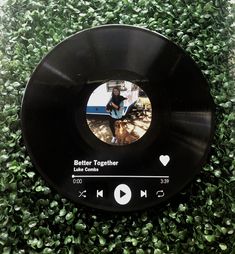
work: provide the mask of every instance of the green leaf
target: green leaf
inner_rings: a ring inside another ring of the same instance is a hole
[[[225,250],[227,250],[227,245],[223,243],[220,243],[219,245],[220,249],[224,251]]]
[[[210,242],[214,242],[215,240],[215,235],[206,235],[204,236],[207,241]]]
[[[144,254],[145,253],[143,249],[137,249],[136,254]]]
[[[106,239],[104,237],[100,236],[99,237],[99,242],[101,246],[104,246],[106,243]]]
[[[75,217],[74,216],[72,212],[68,212],[70,213],[67,213],[65,219],[67,220],[71,220]]]
[[[78,221],[75,225],[76,232],[77,231],[79,232],[85,230],[86,229],[86,225],[81,221]]]
[[[37,221],[29,221],[31,222],[27,225],[31,228],[32,228],[36,226],[37,225]]]
[[[66,212],[65,208],[64,208],[60,210],[59,215],[61,217],[63,217],[66,213]]]

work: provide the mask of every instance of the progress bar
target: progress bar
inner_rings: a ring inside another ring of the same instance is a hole
[[[105,177],[112,178],[169,178],[169,176],[159,176],[143,175],[72,175],[72,178],[77,178],[75,177],[82,178],[107,178]]]

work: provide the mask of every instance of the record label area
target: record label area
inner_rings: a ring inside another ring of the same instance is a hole
[[[27,85],[21,107],[21,123],[24,142],[33,164],[48,184],[63,196],[80,205],[115,212],[126,212],[140,210],[162,204],[172,198],[193,180],[207,160],[214,131],[214,105],[207,82],[199,68],[189,55],[178,46],[158,33],[139,27],[118,25],[106,25],[83,30],[61,42],[46,55],[35,69]]]
[[[111,80],[97,87],[91,94],[88,101],[86,109],[87,123],[93,134],[102,141],[112,145],[128,145],[138,140],[145,134],[149,127],[151,122],[151,103],[147,95],[140,87],[135,84],[125,80]]]

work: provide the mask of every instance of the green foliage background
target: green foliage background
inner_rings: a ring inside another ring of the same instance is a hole
[[[1,95],[0,108],[0,253],[45,253],[121,253],[125,254],[132,253],[140,254],[149,253],[157,254],[170,253],[226,253],[230,254],[235,253],[235,202],[234,195],[235,191],[234,128],[234,104],[235,100],[233,67],[234,37],[234,6],[225,0],[199,0],[195,1],[185,0],[118,0],[92,0],[88,1],[64,0],[8,0],[2,8],[0,27],[0,91]],[[130,24],[148,28],[159,32],[171,39],[187,51],[198,64],[209,82],[212,95],[216,104],[216,133],[209,158],[201,173],[187,189],[179,195],[179,200],[161,208],[129,214],[104,214],[99,211],[91,210],[78,206],[61,197],[45,183],[31,163],[23,144],[20,127],[19,110],[24,89],[31,73],[42,57],[60,41],[82,29],[109,23]]]

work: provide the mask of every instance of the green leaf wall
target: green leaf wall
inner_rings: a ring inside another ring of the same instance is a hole
[[[135,0],[92,0],[88,1],[64,0],[9,0],[1,7],[0,16],[0,214],[0,253],[30,254],[35,253],[64,253],[88,254],[99,253],[146,254],[184,253],[209,254],[224,253],[231,254],[235,253],[235,165],[234,154],[235,146],[234,123],[235,117],[234,104],[235,100],[234,83],[234,6],[225,0]],[[85,28],[111,23],[128,24],[145,27],[163,34],[186,50],[201,68],[210,85],[210,90],[216,105],[216,132],[209,158],[200,175],[182,192],[178,195],[177,200],[159,208],[153,208],[146,211],[124,214],[104,213],[75,205],[55,192],[40,176],[30,161],[22,139],[19,115],[21,101],[26,84],[33,70],[40,60],[58,43],[67,37]]]

